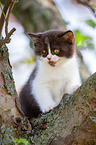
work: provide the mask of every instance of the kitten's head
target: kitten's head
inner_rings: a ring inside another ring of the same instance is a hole
[[[52,30],[48,30],[50,31],[46,31],[42,33],[28,33],[28,35],[32,38],[33,42],[34,50],[35,54],[39,59],[45,63],[47,63],[52,66],[57,66],[58,64],[63,62],[64,64],[64,60],[65,60],[72,57],[74,55],[75,47],[74,36],[73,32],[69,30],[64,32],[65,31]]]

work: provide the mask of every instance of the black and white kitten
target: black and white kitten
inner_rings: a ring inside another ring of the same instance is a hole
[[[64,93],[73,93],[81,84],[80,76],[79,74],[78,63],[76,57],[75,42],[74,35],[72,31],[66,31],[50,30],[42,33],[28,33],[28,35],[32,38],[33,42],[34,51],[37,59],[35,68],[30,77],[28,81],[23,88],[20,93],[20,100],[21,108],[26,116],[30,119],[34,117],[36,117],[41,113],[47,112],[57,106],[61,100]]]

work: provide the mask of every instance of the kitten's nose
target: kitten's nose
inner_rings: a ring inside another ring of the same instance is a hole
[[[51,57],[47,57],[47,58],[50,62],[51,58]]]

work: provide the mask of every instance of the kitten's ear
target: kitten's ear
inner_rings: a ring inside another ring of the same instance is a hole
[[[69,30],[65,32],[64,37],[64,38],[69,39],[67,38],[74,39],[74,35],[72,31],[70,30]]]
[[[27,35],[32,39],[34,43],[43,36],[39,33],[32,33],[28,32]]]
[[[74,42],[74,35],[72,31],[70,30],[67,31],[62,34],[58,36],[61,37],[62,37],[67,40],[72,40],[70,41]]]

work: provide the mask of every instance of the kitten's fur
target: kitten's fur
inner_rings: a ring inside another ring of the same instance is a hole
[[[72,93],[79,87],[81,83],[76,56],[75,47],[75,43],[74,36],[72,31],[66,31],[51,30],[41,33],[28,33],[28,35],[32,38],[33,42],[34,50],[37,60],[35,68],[30,77],[28,81],[25,85],[21,91],[20,95],[20,99],[21,107],[26,116],[30,118],[37,117],[40,113],[49,111],[58,105],[64,93]]]

